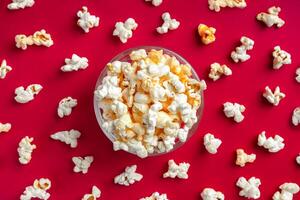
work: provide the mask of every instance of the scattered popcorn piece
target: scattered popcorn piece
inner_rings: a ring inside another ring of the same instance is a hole
[[[78,55],[74,54],[72,54],[72,58],[66,58],[65,61],[66,65],[64,65],[61,67],[61,71],[65,72],[78,71],[80,69],[86,69],[88,66],[88,59],[85,57],[79,57]]]
[[[73,97],[68,97],[64,98],[60,101],[58,106],[57,113],[60,118],[63,118],[65,116],[69,116],[71,114],[72,110],[73,107],[77,106],[77,100],[72,98]]]
[[[215,35],[216,31],[217,30],[213,27],[208,27],[207,25],[203,24],[199,24],[198,27],[198,33],[201,38],[202,43],[206,45],[207,45],[214,42],[216,39]]]
[[[242,114],[245,110],[246,109],[245,106],[237,103],[236,103],[227,102],[223,104],[224,108],[223,110],[226,117],[229,118],[233,117],[234,121],[238,123],[240,123],[244,118],[243,114]]]
[[[77,141],[81,135],[81,133],[79,131],[72,129],[69,131],[62,131],[52,134],[50,137],[55,140],[58,140],[65,143],[70,145],[72,149],[73,148],[76,148],[78,143]]]
[[[251,178],[247,180],[243,177],[240,177],[237,182],[236,185],[241,188],[241,191],[239,193],[240,196],[245,197],[249,199],[252,198],[252,199],[256,199],[260,198],[260,192],[259,187],[261,184],[261,180],[255,177],[251,177]]]
[[[113,36],[118,36],[120,40],[122,43],[126,43],[128,39],[132,37],[133,33],[132,31],[135,30],[138,26],[138,25],[133,18],[128,18],[124,23],[122,22],[118,22],[115,24],[115,28],[113,32]]]
[[[45,200],[49,199],[50,195],[47,191],[48,190],[49,190],[51,186],[51,182],[49,179],[45,178],[41,178],[38,180],[36,179],[33,184],[34,185],[26,187],[24,192],[23,193],[20,197],[20,200],[31,200],[32,198],[36,198]]]
[[[34,149],[36,149],[36,145],[30,143],[34,142],[32,137],[30,138],[27,136],[23,138],[22,139],[19,143],[19,147],[18,147],[17,151],[19,155],[19,162],[24,165],[29,163],[32,157],[32,155],[31,155]]]
[[[139,200],[168,200],[168,199],[166,194],[159,194],[158,192],[154,192],[151,196],[142,198]]]
[[[51,35],[47,33],[46,32],[43,28],[41,31],[36,31],[33,35],[27,36],[22,34],[16,35],[15,39],[16,45],[17,48],[21,48],[23,50],[27,49],[27,45],[31,45],[44,46],[49,47],[53,45],[53,40],[51,39]]]
[[[158,29],[156,29],[158,33],[162,34],[166,33],[170,30],[174,30],[178,28],[180,24],[180,22],[175,19],[172,19],[169,12],[166,12],[162,14],[162,18],[164,22],[162,25],[162,26],[156,28]]]
[[[162,4],[163,0],[145,0],[145,2],[151,2],[153,6],[157,6],[156,7]]]
[[[298,83],[300,83],[300,68],[297,68],[296,73],[296,78],[295,78]]]
[[[81,199],[84,200],[97,200],[95,199],[100,198],[101,194],[101,193],[100,189],[96,186],[93,186],[92,189],[92,193],[88,194],[85,194],[83,198]]]
[[[218,191],[216,191],[212,188],[206,188],[202,191],[201,195],[202,199],[205,200],[224,200],[225,198],[223,193]]]
[[[300,122],[300,107],[296,107],[293,112],[292,121],[292,122],[294,126],[298,126],[298,125]]]
[[[182,179],[188,179],[188,172],[190,165],[189,163],[184,163],[186,162],[179,163],[179,165],[176,164],[174,160],[169,160],[168,163],[168,171],[163,174],[163,178],[167,178],[168,177],[173,178],[177,178],[175,177]]]
[[[242,36],[240,40],[240,41],[242,44],[241,46],[237,47],[236,47],[235,51],[232,51],[231,53],[231,57],[234,62],[238,63],[240,60],[240,62],[244,62],[248,60],[251,56],[248,54],[247,53],[248,50],[252,50],[254,45],[254,41],[248,37]]]
[[[263,12],[259,13],[256,17],[256,19],[263,22],[269,27],[275,25],[279,28],[283,26],[285,23],[286,22],[279,17],[279,12],[280,14],[281,9],[282,8],[273,6],[268,9],[268,13]]]
[[[75,165],[73,169],[73,171],[77,173],[82,172],[84,174],[86,174],[87,173],[90,166],[94,159],[93,156],[87,156],[83,158],[81,157],[73,157],[72,160]]]
[[[204,145],[207,151],[212,154],[216,154],[219,147],[222,143],[223,142],[219,139],[214,137],[215,136],[209,133],[207,133],[204,137]]]
[[[280,93],[280,88],[278,85],[275,89],[273,93],[270,88],[268,87],[270,86],[266,86],[265,89],[265,93],[264,91],[263,96],[267,99],[269,103],[273,104],[274,106],[278,106],[280,102],[285,96],[285,94],[281,92]]]
[[[10,131],[11,129],[11,124],[9,123],[2,124],[0,121],[0,133],[5,133]]]
[[[39,92],[44,88],[41,85],[37,84],[31,84],[25,90],[23,86],[21,86],[15,89],[15,94],[16,94],[15,98],[16,102],[21,103],[28,103],[28,102],[33,100],[35,95],[39,94]]]
[[[272,199],[275,200],[293,200],[293,195],[299,192],[300,188],[299,187],[296,183],[285,183],[279,186],[279,187],[281,191],[280,192],[278,191],[274,194]]]
[[[125,185],[123,186],[128,186],[135,183],[136,181],[140,181],[143,177],[144,176],[136,172],[137,166],[135,165],[134,165],[126,167],[124,172],[114,178],[114,183],[116,184]]]
[[[218,80],[223,75],[228,76],[232,75],[232,70],[230,68],[223,64],[224,65],[219,65],[221,64],[214,62],[216,63],[214,63],[210,65],[210,69],[209,78],[210,78],[214,81]]]
[[[11,71],[12,69],[9,65],[8,67],[6,60],[4,60],[6,59],[2,60],[0,67],[0,79],[4,79],[5,78],[7,73]]]
[[[270,152],[274,153],[279,151],[283,149],[285,145],[283,142],[284,142],[284,140],[281,136],[277,135],[276,135],[273,137],[266,138],[265,131],[263,131],[258,137],[258,146],[262,146]]]
[[[11,10],[22,9],[24,9],[26,7],[32,7],[34,5],[35,1],[33,0],[12,0],[12,3],[8,4],[7,8]]]
[[[283,65],[287,64],[291,64],[292,62],[291,58],[291,54],[290,54],[287,52],[281,49],[280,46],[276,46],[275,45],[274,50],[272,54],[273,58],[273,69],[280,69]]]
[[[300,154],[296,157],[296,161],[299,166],[300,164]]]
[[[245,8],[247,5],[245,0],[208,0],[209,8],[210,10],[214,10],[214,11],[218,12],[222,9],[221,8],[229,7],[231,8],[235,7],[240,8]]]
[[[255,161],[256,157],[256,155],[254,154],[250,154],[244,153],[246,152],[242,149],[237,149],[236,152],[237,156],[236,161],[236,165],[239,165],[240,167],[244,167],[246,163],[253,163]]]
[[[96,15],[92,15],[88,12],[88,8],[85,6],[83,6],[82,9],[77,12],[77,15],[79,18],[77,22],[77,25],[81,27],[84,31],[86,33],[88,33],[90,28],[98,27],[99,25],[99,17],[94,16]]]

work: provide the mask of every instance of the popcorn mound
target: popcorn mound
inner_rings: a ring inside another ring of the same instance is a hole
[[[113,146],[115,151],[120,150],[128,151],[137,155],[142,158],[146,157],[150,154],[170,152],[177,143],[186,141],[189,131],[198,120],[197,113],[198,109],[202,106],[202,91],[206,89],[206,83],[193,78],[192,67],[188,64],[181,64],[177,58],[171,55],[166,54],[163,50],[150,50],[140,49],[131,51],[127,62],[116,60],[107,64],[107,73],[100,84],[95,91],[95,97],[97,109],[100,109],[102,118],[101,127],[106,134],[110,134],[114,137]]]

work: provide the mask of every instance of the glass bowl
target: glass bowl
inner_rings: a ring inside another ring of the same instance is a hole
[[[156,50],[163,50],[163,53],[168,55],[170,56],[174,56],[180,63],[181,64],[185,64],[190,66],[191,68],[192,76],[189,78],[193,78],[199,81],[201,81],[200,80],[196,72],[192,66],[181,56],[173,51],[170,50],[162,47],[156,46],[137,46],[139,47],[130,48],[120,53],[112,59],[109,63],[111,63],[116,60],[124,62],[129,62],[131,61],[129,56],[132,51],[135,51],[141,49],[145,49],[147,53],[148,52],[153,49]],[[201,90],[201,104],[197,111],[196,115],[198,120],[197,121],[189,130],[187,138],[188,139],[184,142],[182,142],[177,139],[175,144],[171,150],[166,152],[159,152],[149,153],[148,156],[155,156],[165,154],[173,151],[177,149],[184,144],[196,131],[198,126],[201,119],[204,106],[203,90]],[[96,95],[94,95],[94,109],[97,120],[100,127],[102,131],[111,142],[114,142],[116,138],[114,134],[112,133],[107,132],[103,126],[103,124],[105,120],[102,115],[102,112],[98,105],[99,105],[99,103]],[[105,66],[103,70],[101,72],[98,78],[96,85],[95,90],[97,89],[99,85],[101,85],[103,79],[107,74],[107,66]],[[131,153],[135,155],[136,155],[136,153],[132,151],[129,150],[125,152],[127,152]]]

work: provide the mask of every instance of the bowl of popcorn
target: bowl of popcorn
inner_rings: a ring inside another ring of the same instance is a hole
[[[203,106],[203,91],[207,88],[204,80],[200,80],[197,74],[193,68],[186,60],[176,53],[170,50],[161,47],[147,46],[142,46],[125,50],[111,60],[102,71],[98,79],[94,93],[94,107],[97,120],[104,134],[112,141],[114,151],[123,150],[134,154],[142,158],[153,155],[158,155],[166,153],[176,149],[187,141],[188,138],[196,131],[202,114]]]

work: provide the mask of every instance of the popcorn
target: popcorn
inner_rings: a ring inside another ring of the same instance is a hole
[[[156,7],[162,4],[163,0],[145,0],[145,2],[151,2],[153,6],[157,6]]]
[[[295,78],[298,83],[300,83],[300,68],[297,68],[296,73],[296,78]]]
[[[281,92],[280,93],[280,88],[278,85],[275,89],[273,93],[270,88],[268,87],[270,86],[266,86],[265,89],[265,93],[264,91],[263,96],[267,99],[269,103],[273,104],[274,106],[278,106],[280,102],[285,96],[285,94]]]
[[[4,79],[5,78],[7,73],[13,70],[12,69],[9,65],[8,67],[7,63],[5,59],[3,60],[2,61],[0,67],[0,79]]]
[[[93,186],[92,189],[92,193],[90,194],[85,194],[83,198],[81,199],[84,200],[97,200],[95,199],[100,198],[101,194],[101,193],[100,189],[96,186]]]
[[[118,22],[115,24],[115,28],[113,32],[113,36],[118,36],[120,40],[122,43],[126,43],[128,39],[132,37],[133,33],[132,31],[135,30],[138,26],[138,25],[133,18],[128,18],[124,23],[122,22]]]
[[[242,114],[245,110],[246,109],[245,106],[237,103],[236,103],[227,102],[223,104],[224,108],[223,110],[226,117],[229,118],[233,117],[234,121],[238,123],[240,123],[244,118],[243,114]]]
[[[31,84],[25,90],[23,86],[21,86],[15,89],[15,94],[16,94],[15,98],[16,102],[21,103],[28,103],[28,102],[33,100],[35,95],[39,94],[39,92],[44,88],[41,85],[37,84]]]
[[[94,16],[96,15],[92,15],[88,12],[88,8],[85,6],[83,6],[82,9],[77,12],[77,15],[79,18],[77,22],[77,25],[81,27],[84,31],[86,33],[88,33],[90,28],[98,27],[99,25],[99,17]]]
[[[244,167],[246,163],[253,163],[255,161],[256,157],[256,155],[254,154],[249,154],[245,153],[243,149],[237,149],[236,152],[237,156],[236,161],[236,165],[239,165],[240,167]]]
[[[20,49],[25,50],[27,49],[27,45],[31,45],[44,46],[49,47],[53,45],[53,40],[51,39],[51,35],[47,33],[46,32],[43,28],[41,31],[36,31],[33,35],[27,36],[22,34],[16,35],[15,40],[17,49],[18,48],[22,48]]]
[[[24,192],[23,193],[20,197],[20,200],[31,200],[32,198],[36,198],[46,200],[50,198],[50,194],[46,191],[49,190],[51,187],[51,182],[49,179],[45,178],[41,178],[38,180],[37,178],[34,182],[32,186],[30,186],[26,187]]]
[[[96,97],[97,96],[100,101],[105,98],[114,99],[119,99],[121,96],[121,88],[117,86],[119,86],[119,80],[117,76],[106,76],[102,81],[102,85],[99,86],[95,92]]]
[[[18,147],[17,151],[19,155],[19,162],[24,165],[29,163],[32,157],[32,155],[31,155],[34,149],[36,149],[36,145],[30,143],[34,142],[32,137],[30,138],[27,136],[23,138],[22,139],[19,143],[19,147]]]
[[[256,19],[263,22],[269,27],[275,25],[279,28],[283,26],[285,23],[286,22],[279,17],[279,12],[280,14],[281,9],[282,8],[273,6],[268,9],[268,13],[263,12],[259,13],[256,17]]]
[[[261,180],[255,177],[251,177],[251,178],[247,180],[243,177],[240,177],[236,183],[236,185],[242,189],[239,193],[240,196],[245,197],[249,199],[252,198],[252,199],[256,199],[260,198],[260,192],[259,187],[261,184]]]
[[[203,24],[199,24],[198,27],[198,33],[201,38],[202,43],[206,45],[207,45],[214,42],[216,40],[215,33],[216,33],[216,29],[212,27],[208,27],[207,25]]]
[[[210,69],[209,78],[210,78],[214,81],[218,80],[223,75],[228,76],[232,75],[232,70],[230,68],[223,64],[224,65],[220,65],[219,63],[214,63],[210,65]]]
[[[218,12],[222,9],[221,8],[229,7],[231,8],[235,7],[240,8],[245,8],[247,5],[245,0],[208,0],[209,8],[210,10],[214,10],[214,11]]]
[[[14,10],[22,8],[23,9],[27,7],[32,7],[34,5],[35,1],[33,0],[12,0],[12,3],[8,4],[7,8],[11,10]]]
[[[207,151],[212,154],[216,154],[217,153],[217,149],[219,148],[222,143],[223,142],[219,139],[214,137],[215,136],[209,133],[207,133],[204,137],[204,145]]]
[[[280,46],[276,46],[275,45],[274,50],[272,54],[273,58],[273,69],[279,69],[285,64],[290,64],[292,63],[291,56],[289,53],[281,49]]]
[[[278,191],[273,195],[272,199],[275,200],[293,200],[293,195],[299,192],[300,188],[299,187],[296,183],[285,183],[279,186],[279,187],[281,191],[280,192]]]
[[[162,25],[162,26],[156,28],[158,29],[156,29],[158,33],[162,34],[166,33],[170,30],[174,30],[178,28],[180,24],[180,22],[175,19],[172,19],[169,12],[166,12],[162,14],[162,18],[164,22]]]
[[[223,193],[218,191],[213,190],[215,189],[210,188],[206,188],[202,191],[201,195],[202,199],[205,200],[224,200],[225,198]]]
[[[9,132],[11,128],[11,124],[9,123],[2,124],[0,121],[0,133],[5,133]]]
[[[77,100],[72,98],[73,97],[68,97],[64,98],[60,101],[58,106],[57,113],[60,118],[63,118],[65,116],[69,116],[71,114],[72,110],[73,107],[77,106]]]
[[[298,125],[300,122],[300,107],[296,107],[293,112],[292,121],[292,122],[294,126],[298,126]]]
[[[140,181],[143,177],[144,176],[136,172],[137,166],[135,165],[134,165],[126,167],[124,172],[114,178],[114,183],[116,184],[125,185],[123,186],[128,186],[135,183],[136,181]]]
[[[80,69],[86,69],[88,66],[88,59],[85,57],[79,57],[78,55],[74,54],[72,54],[72,58],[71,59],[67,58],[65,60],[66,65],[64,65],[61,67],[61,71],[65,72],[78,71]]]
[[[285,145],[283,142],[284,142],[284,140],[281,136],[277,135],[276,135],[273,137],[266,138],[265,131],[263,131],[258,137],[258,146],[261,146],[268,150],[270,152],[274,153],[279,151],[283,149]]]
[[[78,143],[77,142],[77,138],[78,140],[81,135],[81,133],[79,131],[72,129],[69,131],[62,131],[52,134],[50,137],[55,140],[58,140],[65,143],[70,145],[71,148],[76,148]]]
[[[248,49],[249,50],[252,50],[254,45],[254,41],[248,37],[242,36],[240,40],[240,41],[242,44],[241,46],[237,47],[236,47],[235,51],[232,51],[231,53],[231,57],[234,62],[238,63],[240,60],[240,62],[244,62],[248,60],[251,56],[247,54]]]
[[[166,194],[159,194],[158,192],[154,192],[151,196],[142,198],[139,200],[168,200],[168,199]]]
[[[81,157],[72,157],[72,160],[75,165],[73,169],[73,171],[77,173],[82,172],[84,174],[86,174],[87,173],[90,166],[94,159],[93,156],[87,156],[83,158]]]
[[[169,166],[168,171],[163,174],[163,178],[167,178],[168,177],[173,178],[177,178],[175,177],[182,179],[188,179],[188,172],[190,165],[189,163],[184,163],[186,162],[179,163],[179,165],[176,164],[174,160],[169,160],[168,163]]]
[[[300,154],[296,157],[296,161],[299,166],[300,164]]]

